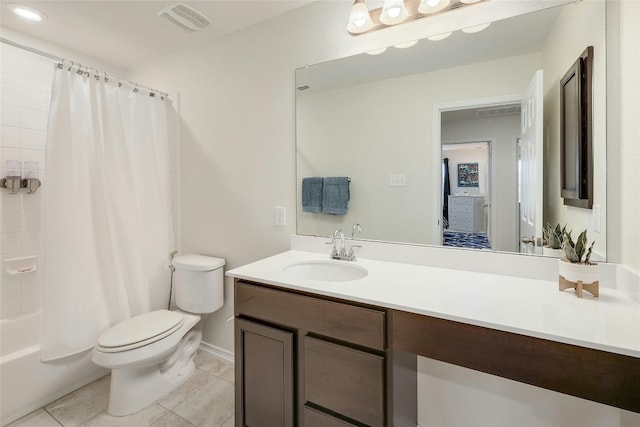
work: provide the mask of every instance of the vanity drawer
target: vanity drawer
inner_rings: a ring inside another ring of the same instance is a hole
[[[384,406],[384,386],[385,366],[384,357],[368,353],[308,336],[304,337],[305,362],[304,370],[305,386],[304,400],[369,426],[383,426],[385,417]]]
[[[449,209],[450,213],[453,212],[463,212],[467,213],[472,211],[473,209],[473,205],[469,203],[459,203],[454,203],[449,205]]]
[[[240,280],[236,280],[235,289],[235,307],[236,315],[245,315],[250,317],[307,331],[324,336],[378,350],[385,350],[385,311],[355,306],[337,302],[251,284]]]
[[[304,410],[304,423],[305,427],[355,427],[356,425],[340,419],[336,418],[318,410],[305,405]]]

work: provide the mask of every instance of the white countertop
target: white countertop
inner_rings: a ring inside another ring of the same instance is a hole
[[[329,259],[326,254],[291,250],[229,271],[228,276],[255,281],[291,289],[349,300],[491,328],[640,358],[640,305],[619,290],[600,286],[600,297],[595,298],[585,291],[585,298],[579,299],[572,290],[559,292],[557,281],[548,281],[374,260],[362,259],[352,262],[367,269],[369,274],[361,279],[343,282],[318,281],[294,279],[285,272],[286,267],[299,262]]]

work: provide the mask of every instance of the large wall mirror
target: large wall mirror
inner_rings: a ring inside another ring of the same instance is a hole
[[[297,234],[328,237],[338,225],[349,231],[354,223],[363,224],[359,239],[447,246],[542,255],[542,227],[548,223],[566,225],[577,234],[587,228],[590,240],[596,240],[597,258],[606,259],[606,49],[604,0],[584,0],[493,22],[485,30],[474,33],[455,31],[443,40],[422,39],[413,47],[402,49],[391,47],[379,55],[362,54],[296,69],[297,185]],[[564,205],[560,193],[560,79],[588,45],[593,47],[593,210]],[[302,211],[301,184],[304,177],[350,177],[349,211],[343,216]]]

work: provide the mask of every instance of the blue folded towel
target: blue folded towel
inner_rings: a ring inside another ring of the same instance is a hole
[[[308,212],[317,213],[322,211],[323,187],[323,177],[308,177],[302,179],[302,196],[301,194],[303,212]]]
[[[347,177],[325,177],[323,180],[322,203],[322,213],[338,215],[343,215],[347,213],[348,207],[348,202],[350,198],[349,187],[349,183],[350,179]]]

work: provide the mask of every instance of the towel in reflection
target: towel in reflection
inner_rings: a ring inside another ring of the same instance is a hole
[[[323,180],[322,203],[322,213],[337,215],[346,215],[348,208],[348,203],[350,198],[349,185],[350,179],[347,177],[325,177]]]
[[[303,212],[307,212],[318,213],[322,211],[323,189],[323,177],[307,177],[302,179],[302,196],[301,194]]]

